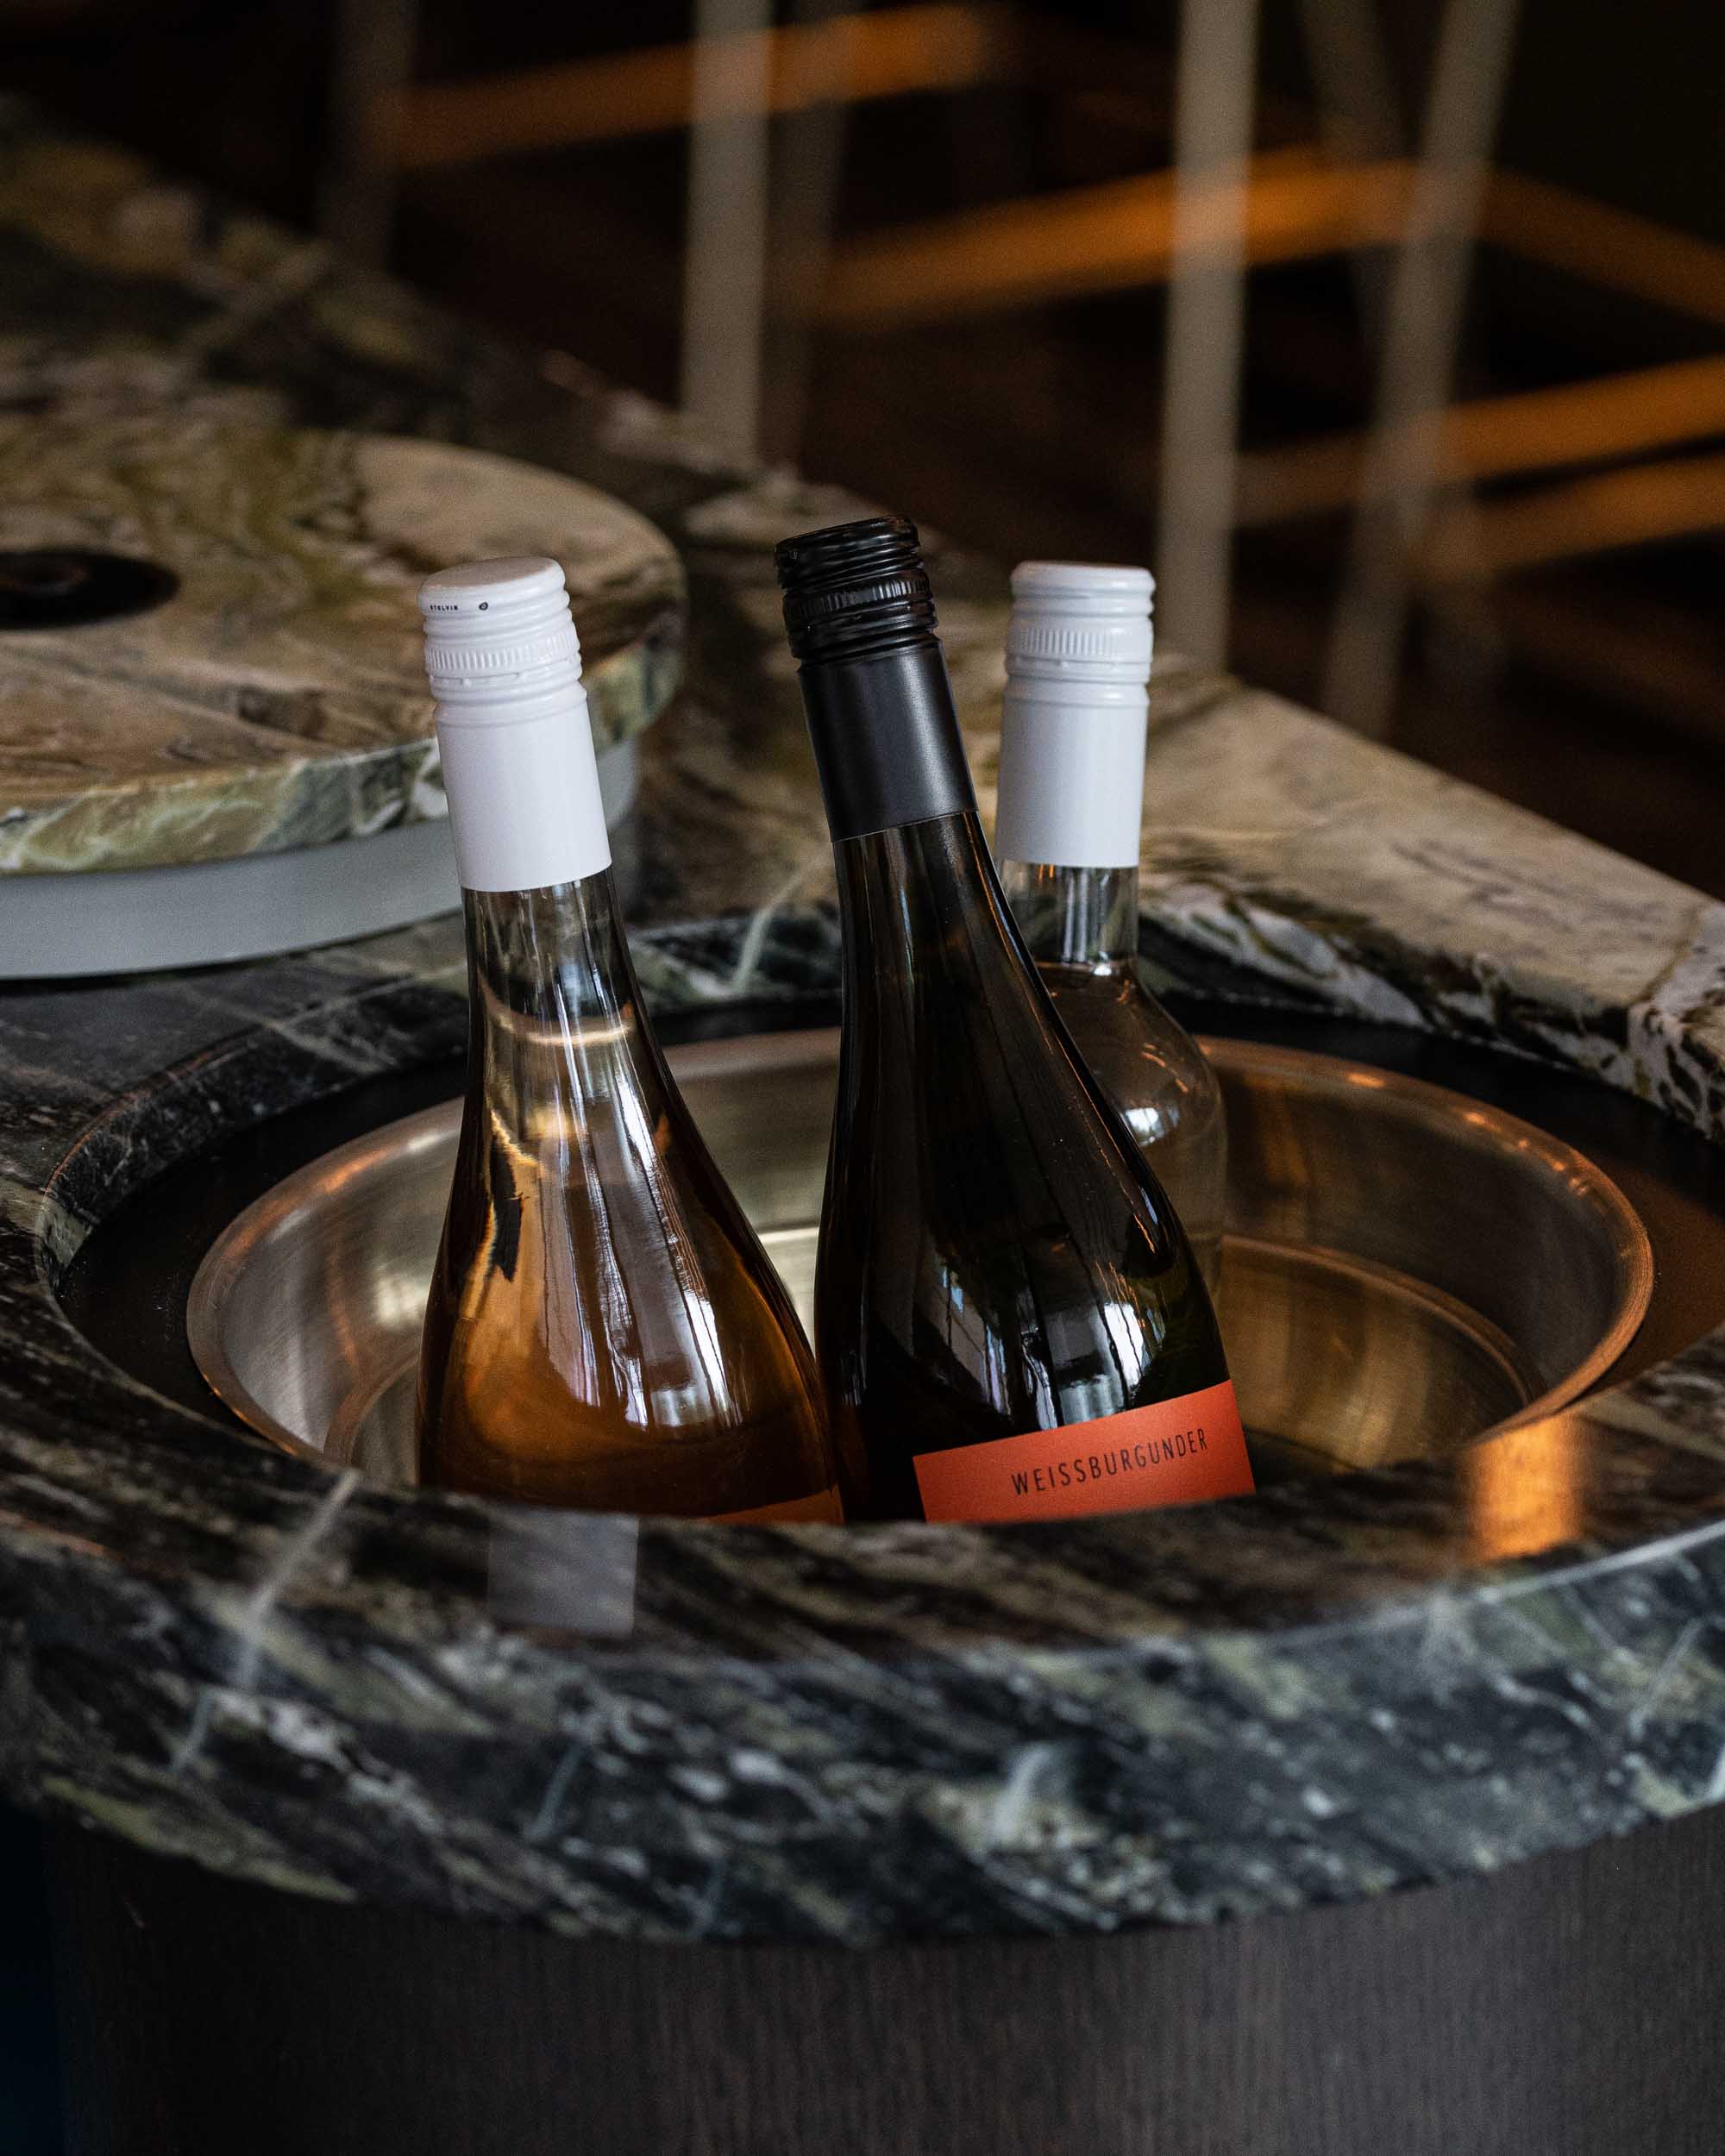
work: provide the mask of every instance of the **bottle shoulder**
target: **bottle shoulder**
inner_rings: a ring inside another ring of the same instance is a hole
[[[959,1266],[980,1252],[991,1279],[1057,1268],[1109,1268],[1121,1281],[1150,1281],[1176,1259],[1178,1238],[1164,1198],[1129,1132],[1112,1113],[1032,983],[1023,993],[963,997],[944,990],[917,1000],[898,1025],[847,1037],[829,1176],[827,1218],[902,1270],[913,1241],[932,1268]]]
[[[1109,1096],[1145,1101],[1171,1095],[1186,1116],[1221,1118],[1220,1085],[1197,1042],[1159,1000],[1137,961],[1126,960],[1095,968],[1044,964],[1040,969],[1059,1018]]]
[[[483,1143],[459,1160],[424,1330],[419,1409],[423,1471],[438,1482],[553,1502],[712,1515],[802,1498],[831,1485],[813,1366],[796,1316],[761,1246],[706,1162],[667,1161],[647,1133],[631,1148],[624,1123],[585,1133],[580,1144]]]

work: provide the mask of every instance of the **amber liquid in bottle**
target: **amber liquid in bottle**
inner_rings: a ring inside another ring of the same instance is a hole
[[[431,578],[421,596],[465,912],[470,993],[468,1077],[458,1154],[423,1337],[417,1420],[421,1481],[444,1488],[546,1505],[718,1518],[837,1519],[834,1480],[812,1361],[787,1294],[695,1127],[643,1013],[618,906],[567,600],[555,565],[527,561],[474,565]]]
[[[816,1338],[849,1517],[1025,1520],[1129,1508],[1249,1490],[1252,1482],[1218,1328],[1200,1271],[1174,1213],[1138,1149],[1073,1050],[1003,899],[975,811],[913,527],[874,518],[781,547],[781,573],[833,834],[844,938],[844,1022],[839,1087],[816,1280]]]
[[[422,1480],[443,1487],[568,1507],[700,1516],[837,1517],[812,1363],[784,1289],[698,1133],[642,1013],[607,870],[577,882],[524,893],[465,893],[472,1009],[469,1078],[457,1164],[426,1319],[418,1407]]]

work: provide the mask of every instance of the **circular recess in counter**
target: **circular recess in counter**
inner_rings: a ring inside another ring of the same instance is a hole
[[[525,551],[552,554],[565,568],[579,629],[609,814],[621,814],[632,793],[634,739],[668,703],[681,674],[686,587],[672,545],[646,519],[593,487],[509,459],[434,442],[246,424],[160,412],[96,423],[53,417],[0,420],[0,551],[41,560],[118,554],[151,567],[156,603],[57,624],[0,618],[0,963],[12,978],[114,971],[248,956],[367,933],[448,908],[456,898],[413,592],[424,574],[452,560]]]
[[[1488,1430],[1556,1410],[1596,1382],[1633,1339],[1650,1301],[1653,1262],[1647,1232],[1617,1186],[1581,1153],[1527,1123],[1450,1089],[1308,1051],[1225,1039],[1204,1044],[1224,1087],[1233,1139],[1220,1313],[1258,1479],[1373,1467],[1461,1448]],[[412,1412],[420,1332],[459,1132],[461,1103],[453,1100],[389,1124],[314,1159],[248,1206],[212,1244],[193,1281],[186,1323],[192,1355],[216,1393],[249,1425],[277,1442],[397,1486],[413,1481]],[[670,1051],[681,1090],[808,1324],[838,1055],[836,1028],[693,1043]]]
[[[102,549],[25,549],[0,550],[0,631],[66,630],[121,618],[163,605],[179,591],[179,577],[160,564]]]

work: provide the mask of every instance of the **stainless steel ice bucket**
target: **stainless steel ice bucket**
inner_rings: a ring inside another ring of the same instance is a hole
[[[1643,1226],[1615,1184],[1570,1146],[1487,1105],[1416,1080],[1311,1053],[1218,1039],[1205,1044],[1225,1089],[1232,1162],[1220,1312],[1243,1415],[1261,1449],[1315,1472],[1381,1463],[1461,1446],[1486,1430],[1571,1401],[1601,1376],[1631,1340],[1648,1303],[1653,1261]],[[350,1461],[381,1480],[411,1480],[411,1409],[419,1327],[457,1138],[458,1102],[398,1121],[311,1163],[242,1213],[210,1251],[196,1279],[187,1319],[193,1353],[210,1384],[247,1422],[282,1444]],[[837,1034],[825,1030],[747,1037],[679,1048],[670,1058],[692,1109],[806,1319],[837,1062]]]

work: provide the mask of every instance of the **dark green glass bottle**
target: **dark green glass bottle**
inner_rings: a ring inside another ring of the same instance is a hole
[[[843,1050],[816,1289],[816,1338],[848,1518],[1011,1520],[1137,1508],[1249,1491],[1251,1475],[1215,1318],[1180,1224],[1154,1175],[1073,1050],[1004,902],[977,816],[914,527],[897,518],[873,518],[784,542],[777,559],[835,849],[844,943]]]

